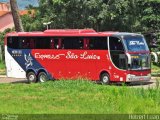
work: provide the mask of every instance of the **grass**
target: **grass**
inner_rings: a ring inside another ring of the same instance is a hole
[[[151,67],[152,71],[150,72],[152,72],[152,76],[160,76],[160,67],[156,65],[152,64]]]
[[[0,62],[0,69],[5,69],[5,65],[4,62]]]
[[[5,114],[10,114],[8,113],[17,114],[112,114],[119,114],[128,113],[128,114],[132,113],[139,114],[145,113],[160,114],[160,88],[151,89],[135,88],[130,88],[126,86],[118,86],[99,85],[92,82],[79,80],[75,81],[67,81],[61,80],[63,81],[51,81],[46,83],[28,84],[21,84],[23,83],[15,84],[0,84],[0,113]]]
[[[159,81],[157,77],[157,88],[142,89],[144,88],[132,88],[125,86],[115,86],[99,85],[92,82],[79,80],[75,81],[66,81],[64,80],[44,83],[30,84],[24,84],[20,83],[16,84],[0,84],[0,114],[127,114],[160,114],[160,94]],[[4,63],[0,63],[0,74],[5,74],[5,67]],[[152,65],[152,72],[160,73],[159,67]]]
[[[5,66],[4,62],[0,62],[0,75],[5,75]]]

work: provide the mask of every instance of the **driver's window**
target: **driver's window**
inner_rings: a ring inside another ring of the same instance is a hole
[[[111,37],[110,36],[109,41],[110,50],[117,51],[124,51],[124,48],[122,43],[120,39],[115,37]]]
[[[109,43],[110,53],[111,59],[113,63],[117,68],[122,69],[127,69],[126,58],[126,57],[123,44],[122,43],[121,39],[114,37],[110,37],[109,39]]]

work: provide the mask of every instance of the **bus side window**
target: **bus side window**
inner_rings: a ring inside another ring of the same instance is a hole
[[[55,49],[59,49],[59,41],[56,37],[56,39],[54,39],[54,47]]]
[[[17,37],[8,37],[7,40],[7,46],[10,48],[15,49],[19,49],[20,45],[19,47],[19,38]]]
[[[54,40],[55,39],[51,38],[50,43],[50,49],[54,49],[55,48],[54,44],[55,46]]]
[[[56,49],[63,49],[64,48],[64,44],[62,38],[58,38],[58,43],[56,47],[58,48]]]
[[[79,38],[79,43],[77,48],[79,49],[83,49],[84,43],[84,39]]]
[[[28,41],[26,38],[19,38],[20,40],[21,43],[22,41],[21,48],[24,49],[28,49],[30,45],[29,39]]]
[[[59,39],[55,38],[51,38],[50,41],[50,49],[59,49]]]
[[[26,37],[22,37],[20,38],[19,39],[19,45],[20,49],[34,49],[35,47],[35,39],[34,38]]]
[[[29,38],[29,44],[30,44],[28,49],[34,49],[35,47],[35,40],[33,38]]]
[[[63,39],[62,44],[62,48],[67,49],[83,49],[83,42],[84,42],[83,38],[77,37],[67,37]]]
[[[83,47],[85,49],[89,49],[89,39],[88,38],[84,38],[84,42]]]
[[[51,49],[51,43],[50,45],[51,41],[51,38],[49,37],[37,37],[36,40],[36,49]]]
[[[92,37],[94,38],[90,38],[89,43],[89,49],[96,50],[107,50],[108,49],[107,44],[107,37]]]

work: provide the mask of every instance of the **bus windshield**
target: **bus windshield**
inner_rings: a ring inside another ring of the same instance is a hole
[[[150,69],[150,59],[151,59],[149,55],[150,54],[145,54],[139,55],[133,54],[132,56],[131,54],[131,59],[132,57],[131,62],[132,60],[131,64],[131,68],[129,69],[136,70],[143,70]]]
[[[141,36],[126,36],[128,37],[124,37],[124,42],[126,46],[128,51],[131,52],[146,51],[148,51],[149,50],[146,43],[144,38]]]

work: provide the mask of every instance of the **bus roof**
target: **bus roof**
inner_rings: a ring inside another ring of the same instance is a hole
[[[27,37],[31,36],[35,37],[36,36],[58,36],[56,37],[63,36],[80,36],[84,37],[82,36],[90,37],[95,36],[99,37],[106,36],[115,36],[130,35],[139,35],[134,33],[117,32],[110,31],[100,32],[98,32],[94,31],[96,30],[90,29],[48,29],[50,30],[46,30],[43,32],[38,32],[40,31],[36,32],[37,31],[31,32],[12,32],[7,34],[7,36],[27,36],[25,37],[29,36]]]

